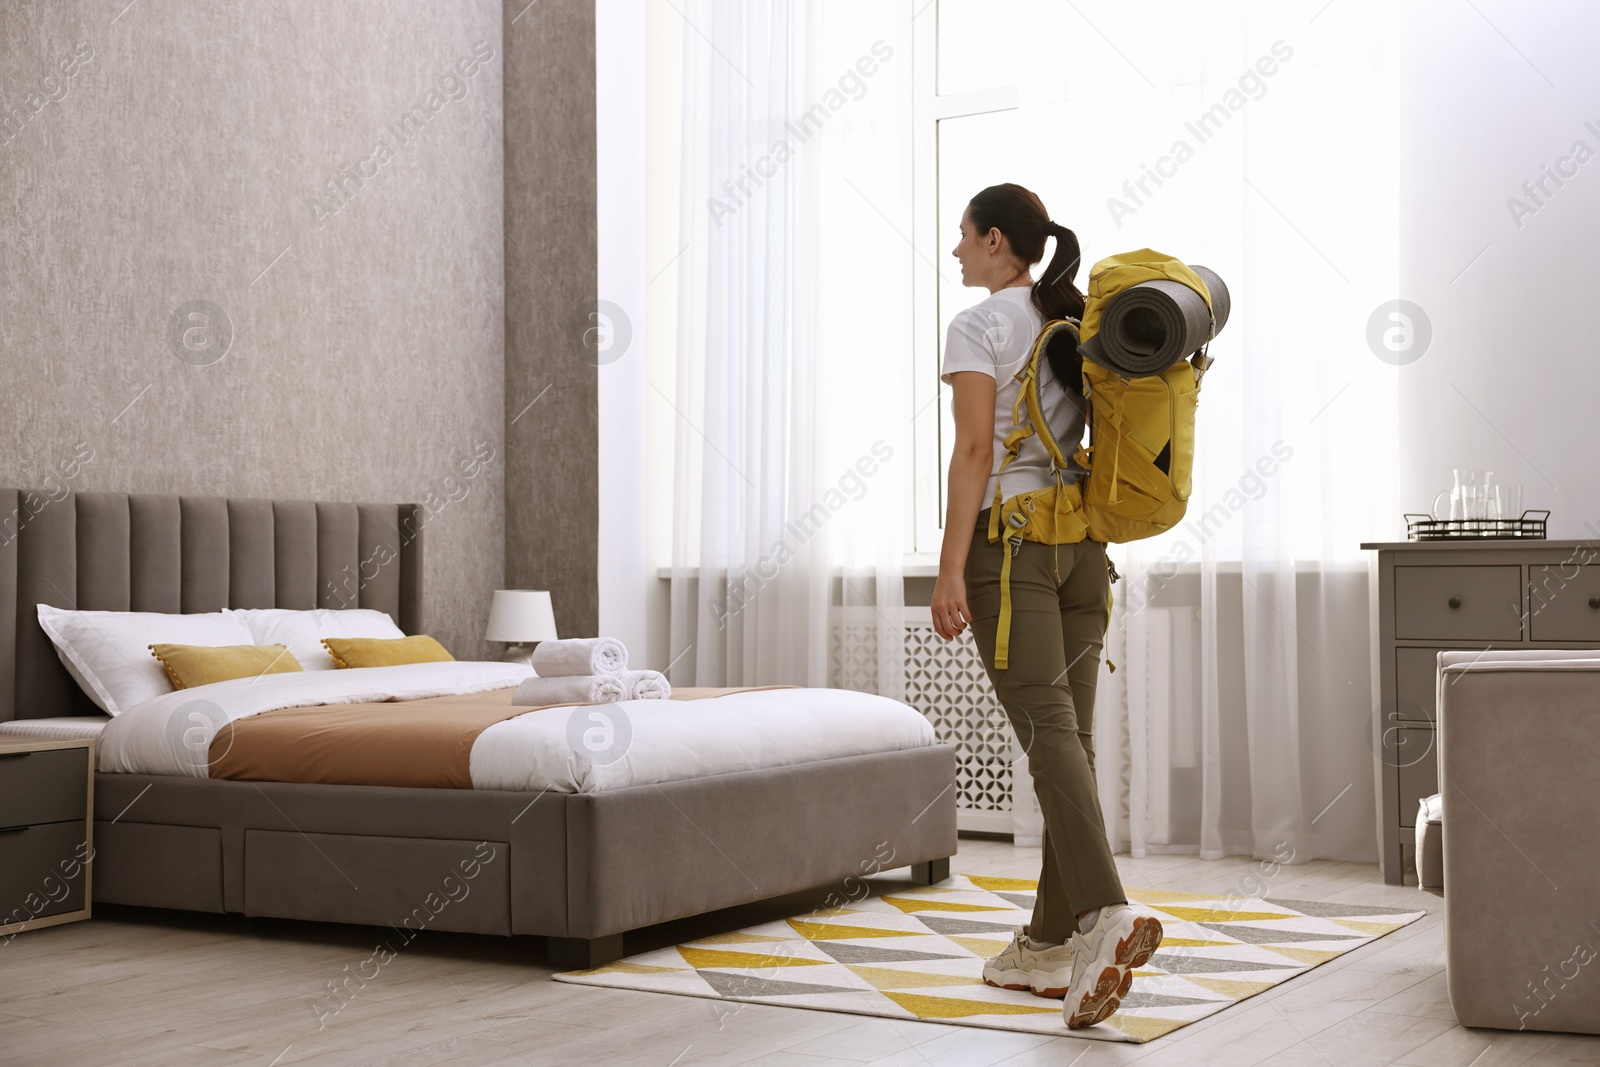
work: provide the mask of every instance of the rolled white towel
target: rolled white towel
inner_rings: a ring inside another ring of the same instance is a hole
[[[628,694],[628,699],[669,699],[671,692],[671,686],[663,672],[651,670],[624,671],[619,677],[623,681]]]
[[[613,638],[599,638],[552,640],[539,643],[532,654],[531,665],[540,676],[551,677],[619,674],[627,668],[628,652],[623,643]]]
[[[613,674],[526,678],[517,688],[511,701],[514,706],[543,706],[564,704],[605,703],[621,701],[630,698],[622,675]]]

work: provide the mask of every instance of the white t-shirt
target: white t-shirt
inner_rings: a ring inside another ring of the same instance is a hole
[[[949,325],[940,380],[949,383],[954,372],[977,371],[990,375],[997,382],[992,466],[982,506],[993,505],[999,466],[1007,454],[1004,441],[1013,428],[1012,413],[1021,385],[1013,376],[1023,370],[1044,320],[1031,301],[1030,287],[1016,286],[998,291],[976,305],[957,313]],[[1081,468],[1069,462],[1074,449],[1082,441],[1085,425],[1082,397],[1055,380],[1047,360],[1040,360],[1039,395],[1042,412],[1069,464],[1062,479],[1070,484],[1082,476]],[[1004,498],[1056,484],[1045,448],[1036,435],[1024,440],[1017,459],[1006,468],[1003,480]]]

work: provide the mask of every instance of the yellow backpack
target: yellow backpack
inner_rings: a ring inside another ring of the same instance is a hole
[[[1038,393],[1039,365],[1052,338],[1066,330],[1080,348],[1098,332],[1105,307],[1120,291],[1160,278],[1193,287],[1212,307],[1212,297],[1203,279],[1178,259],[1146,249],[1101,259],[1091,270],[1083,320],[1060,319],[1045,323],[1016,379],[1021,384],[998,476],[1016,459],[1026,438],[1037,435],[1049,458],[1056,485],[1005,498],[998,477],[987,537],[992,545],[1004,537],[1010,549],[1002,559],[1001,606],[995,653],[995,669],[1007,668],[1011,611],[1009,580],[1012,559],[1024,540],[1050,544],[1075,543],[1085,538],[1118,544],[1163,533],[1182,520],[1191,490],[1195,420],[1200,380],[1211,361],[1203,349],[1153,375],[1129,377],[1096,362],[1088,352],[1083,353],[1082,372],[1090,445],[1078,448],[1073,457],[1088,473],[1079,482],[1067,483],[1063,475],[1069,464],[1042,414]]]

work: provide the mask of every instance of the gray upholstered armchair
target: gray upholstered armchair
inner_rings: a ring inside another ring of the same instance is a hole
[[[1439,754],[1443,820],[1448,995],[1458,1020],[1466,1026],[1600,1033],[1600,649],[1439,653]]]

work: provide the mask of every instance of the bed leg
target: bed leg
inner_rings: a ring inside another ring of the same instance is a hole
[[[554,937],[548,937],[548,957],[550,965],[557,970],[584,970],[596,968],[620,959],[624,956],[623,935],[619,933],[593,939]]]
[[[948,879],[950,875],[950,857],[946,857],[911,865],[911,878],[918,885],[933,885]]]

